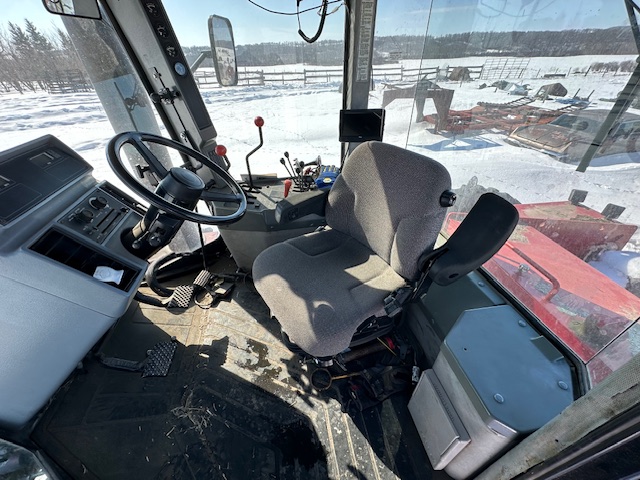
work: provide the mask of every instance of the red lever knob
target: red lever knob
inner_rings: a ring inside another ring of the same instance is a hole
[[[256,116],[254,120],[254,124],[258,127],[262,127],[264,124],[264,119],[260,116]]]
[[[215,151],[216,155],[221,156],[225,156],[227,152],[227,150],[225,146],[223,145],[218,145],[215,147]]]
[[[292,185],[292,180],[288,179],[287,178],[284,182],[284,198],[287,198]]]

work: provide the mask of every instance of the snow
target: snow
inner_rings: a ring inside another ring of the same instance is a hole
[[[598,260],[589,262],[592,267],[604,274],[623,288],[629,286],[630,279],[640,279],[640,253],[621,251],[623,252],[607,251],[602,254]]]
[[[595,268],[610,278],[623,287],[627,287],[632,280],[640,279],[640,253],[628,251],[605,251],[597,261],[589,262],[591,266]]]
[[[635,153],[596,158],[585,173],[576,172],[576,165],[563,164],[540,152],[507,144],[505,132],[489,131],[468,132],[462,135],[434,134],[432,124],[414,123],[413,100],[397,99],[387,106],[384,140],[433,157],[445,165],[451,173],[454,187],[460,187],[476,175],[479,184],[506,191],[523,203],[566,200],[572,189],[588,190],[586,205],[600,211],[610,202],[626,207],[619,221],[640,226],[640,154]],[[286,172],[279,161],[286,149],[295,158],[308,162],[320,155],[324,164],[339,164],[338,115],[342,102],[339,83],[305,85],[269,83],[264,86],[210,87],[201,93],[217,131],[218,141],[227,147],[233,175],[237,178],[246,171],[244,156],[258,144],[258,133],[252,119],[259,114],[265,119],[263,148],[250,158],[253,173],[275,172],[284,176]],[[95,93],[85,93],[50,95],[43,93],[0,93],[0,149],[9,148],[45,134],[55,135],[76,150],[95,167],[95,177],[121,185],[106,164],[104,150],[108,141],[114,133]],[[543,84],[561,82],[572,97],[579,89],[581,97],[592,93],[590,108],[611,108],[612,103],[600,100],[615,98],[628,80],[628,74],[575,74],[559,79],[543,79],[540,75],[550,72],[585,71],[593,62],[633,60],[634,56],[578,56],[561,58],[532,58],[523,78],[509,80],[522,85],[528,84],[534,93]],[[478,89],[481,84],[494,81],[477,80],[465,83],[446,81],[437,82],[441,87],[456,89],[451,108],[458,110],[471,108],[481,101],[503,103],[519,98],[494,88]],[[640,279],[639,241],[637,235],[623,252],[608,252],[594,265],[623,285],[629,277]],[[483,65],[485,58],[471,57],[461,59],[425,60],[422,66],[450,66]],[[369,102],[371,108],[381,107],[383,92],[389,82],[378,75]],[[554,109],[565,107],[563,103],[547,100],[532,105]],[[271,67],[271,71],[294,70],[301,71],[305,65]],[[404,68],[418,68],[419,61],[402,62]],[[435,112],[432,101],[426,101],[425,113]]]

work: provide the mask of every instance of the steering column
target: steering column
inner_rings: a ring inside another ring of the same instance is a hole
[[[185,220],[203,224],[228,224],[240,220],[246,211],[247,205],[246,197],[242,189],[227,171],[204,155],[177,142],[155,135],[136,132],[124,132],[113,137],[107,146],[107,158],[111,167],[120,180],[138,195],[149,202],[150,206],[142,220],[129,231],[124,232],[122,239],[124,246],[135,255],[141,258],[146,258],[165,245],[169,243]],[[190,164],[166,169],[145,143],[159,144],[176,150],[212,170],[216,179],[215,190],[207,189],[202,178],[186,167]],[[139,182],[125,166],[121,154],[124,144],[130,144],[146,162],[151,172],[161,179],[155,191],[150,190]],[[237,204],[235,210],[226,215],[203,215],[193,211],[199,200],[223,202]]]

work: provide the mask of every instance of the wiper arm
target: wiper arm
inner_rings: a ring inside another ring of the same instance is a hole
[[[590,164],[595,154],[602,145],[613,128],[626,112],[631,105],[638,91],[640,80],[640,63],[636,62],[636,66],[629,80],[619,95],[617,100],[605,119],[582,158],[576,170],[584,173]],[[636,12],[640,13],[640,7],[636,4],[636,0],[625,0],[625,3],[630,24],[638,52],[640,56],[640,28],[637,21]]]

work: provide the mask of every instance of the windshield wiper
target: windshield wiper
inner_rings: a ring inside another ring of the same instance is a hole
[[[594,156],[616,124],[621,121],[623,116],[631,105],[640,87],[640,64],[637,60],[635,68],[629,80],[619,95],[615,103],[596,134],[581,160],[576,170],[584,173],[590,164]],[[640,55],[640,28],[637,21],[636,12],[640,13],[640,7],[636,4],[636,0],[625,0],[629,21],[639,55]]]

